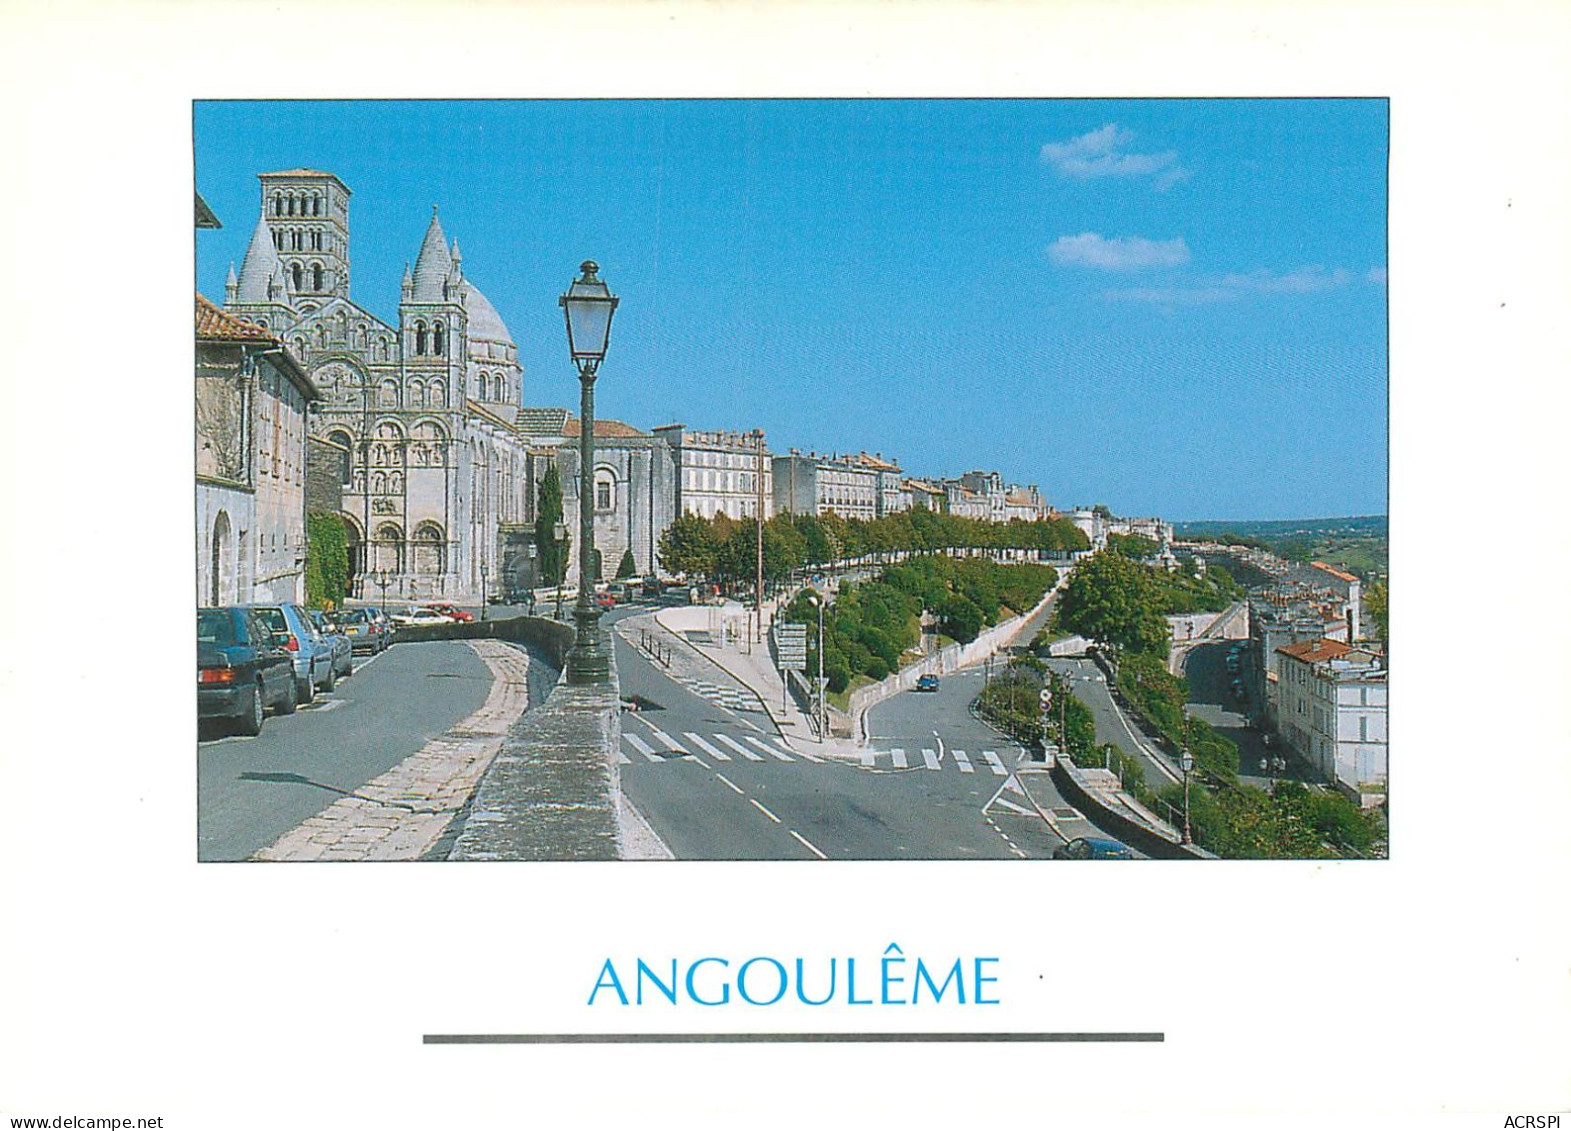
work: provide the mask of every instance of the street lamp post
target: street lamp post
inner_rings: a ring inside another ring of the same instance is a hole
[[[1188,714],[1187,709],[1184,713],[1184,744],[1181,751],[1180,763],[1183,774],[1184,800],[1184,820],[1182,834],[1182,843],[1186,845],[1192,844],[1192,837],[1190,819],[1190,774],[1193,767],[1193,758],[1188,746]]]
[[[827,741],[827,720],[826,689],[824,673],[824,598],[815,592],[807,594],[807,599],[817,608],[818,622],[817,651],[818,661],[817,692],[819,720],[819,741]]]
[[[594,602],[592,570],[595,556],[593,523],[594,505],[594,382],[606,352],[611,322],[619,300],[597,276],[598,264],[588,259],[581,264],[581,277],[573,282],[559,301],[564,311],[571,357],[578,370],[581,384],[579,509],[580,513],[580,549],[579,592],[574,612],[575,641],[567,662],[568,683],[578,685],[605,683],[609,680],[609,661],[602,644],[599,627],[600,611]]]
[[[564,522],[556,522],[553,527],[553,534],[554,544],[558,552],[567,532],[567,528]],[[563,618],[562,605],[562,585],[565,578],[560,576],[556,580],[556,602],[555,619],[559,621]],[[553,561],[557,560],[553,554]]]

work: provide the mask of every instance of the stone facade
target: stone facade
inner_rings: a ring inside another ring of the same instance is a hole
[[[312,421],[312,433],[351,453],[339,509],[349,524],[353,592],[392,599],[475,599],[503,578],[503,527],[533,518],[531,444],[513,428],[522,394],[522,372],[515,343],[498,313],[466,276],[457,242],[449,243],[434,210],[412,270],[405,268],[396,327],[383,321],[350,298],[349,188],[332,173],[300,169],[261,175],[261,214],[238,276],[231,266],[224,307],[285,341],[326,397]]]
[[[759,480],[761,464],[763,517],[767,520],[774,515],[773,460],[761,431],[688,431],[684,425],[676,424],[654,429],[654,434],[665,440],[672,448],[678,473],[676,512],[709,518],[722,513],[734,519],[753,518],[759,511]]]
[[[879,472],[852,457],[824,456],[814,453],[804,456],[794,450],[788,455],[775,457],[773,463],[774,489],[774,508],[777,513],[798,513],[822,515],[832,512],[843,518],[872,519],[879,515],[880,485]]]
[[[308,376],[273,333],[228,315],[200,295],[196,296],[195,418],[198,605],[219,605],[261,601],[296,601],[304,599],[304,565],[306,549],[307,406],[320,395]]]
[[[600,553],[602,578],[613,578],[625,552],[631,549],[638,575],[658,574],[658,541],[677,514],[678,470],[676,455],[667,440],[614,420],[595,420],[594,511],[595,549]],[[569,552],[568,584],[575,584],[578,577],[579,456],[577,419],[567,418],[562,444],[554,451],[562,480],[565,518],[573,539]]]

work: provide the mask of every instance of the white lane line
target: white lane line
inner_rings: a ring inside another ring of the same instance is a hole
[[[696,746],[716,759],[723,761],[730,761],[730,755],[726,754],[704,740],[700,735],[690,732],[683,732],[683,737],[689,740]]]
[[[864,749],[860,754],[860,760],[862,765],[870,767],[876,765],[876,752],[870,749]]]
[[[645,756],[648,761],[659,763],[665,760],[658,755],[655,750],[651,747],[638,736],[629,732],[624,732],[623,738],[637,751]]]
[[[890,752],[892,759],[893,767],[900,769],[906,769],[908,764],[905,750],[901,748],[893,748]]]
[[[783,751],[774,748],[750,736],[743,736],[745,741],[752,744],[761,750],[782,761],[790,762],[795,761],[791,756]]]
[[[749,798],[750,803],[762,812],[770,819],[776,823],[782,823],[779,818],[768,809],[755,799]]]
[[[751,761],[764,761],[763,757],[755,753],[725,734],[714,735],[717,741],[724,744]]]
[[[687,753],[671,736],[652,724],[645,721],[644,723],[659,742],[672,752]]]
[[[631,764],[632,760],[620,748],[616,752],[616,759],[619,764]]]
[[[716,777],[738,794],[745,796],[745,792],[733,783],[722,774],[716,772]]]
[[[935,771],[940,769],[940,762],[934,751],[930,749],[923,749],[921,753],[923,757],[926,769]]]
[[[1003,764],[996,752],[992,751],[983,751],[982,755],[994,774],[998,776],[1008,776],[1008,771]]]
[[[974,773],[974,768],[971,764],[965,751],[958,749],[951,750],[959,771],[963,773]]]
[[[994,799],[992,805],[998,808],[1002,808],[1014,813],[1027,816],[1037,816],[1035,811],[1015,803],[1005,798],[999,797]]]
[[[788,832],[797,840],[817,856],[820,860],[828,860],[827,854],[825,854],[800,834],[794,830],[788,829]]]

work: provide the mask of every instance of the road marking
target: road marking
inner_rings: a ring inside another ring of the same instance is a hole
[[[620,764],[631,764],[632,760],[619,748],[616,752],[616,761]]]
[[[1038,815],[1035,811],[1019,805],[1005,798],[996,797],[991,804],[1017,814],[1033,817]]]
[[[696,746],[716,759],[723,761],[730,761],[730,756],[710,744],[697,734],[690,732],[684,732],[683,737],[689,740]]]
[[[935,771],[940,769],[940,763],[934,751],[930,749],[923,749],[921,753],[923,757],[926,769]]]
[[[637,751],[645,756],[648,761],[658,763],[664,761],[655,750],[634,733],[624,732],[623,738]]]
[[[763,813],[770,819],[776,823],[782,823],[779,818],[768,809],[755,799],[749,798],[749,802]]]
[[[809,762],[822,765],[823,759],[805,751],[795,751],[785,743],[783,739],[771,736],[771,740],[784,751],[790,754],[795,754],[799,757]]]
[[[800,834],[794,830],[788,828],[788,832],[797,840],[816,855],[819,859],[826,860],[829,858],[825,854]]]
[[[716,777],[739,795],[745,796],[745,792],[733,783],[722,774],[716,772]]]
[[[755,753],[725,734],[715,734],[716,740],[728,746],[750,761],[764,761],[763,757]]]
[[[982,756],[995,774],[999,776],[1008,776],[1008,772],[996,752],[992,751],[983,751]]]
[[[752,744],[766,753],[778,759],[786,762],[790,762],[794,760],[791,756],[783,751],[778,750],[751,736],[743,736],[745,741]]]
[[[900,769],[907,768],[907,759],[904,749],[898,748],[894,748],[890,752],[892,758],[893,766]]]
[[[864,749],[860,754],[860,762],[865,766],[874,766],[876,763],[876,752],[869,749]]]
[[[958,768],[961,773],[974,773],[974,768],[970,762],[965,751],[958,749],[952,749],[952,753]]]
[[[678,753],[687,753],[671,736],[654,725],[641,719],[649,729],[655,738],[669,750]]]

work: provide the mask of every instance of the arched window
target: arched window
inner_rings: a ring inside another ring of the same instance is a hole
[[[479,399],[484,400],[488,399],[488,374],[482,371],[479,375],[478,393]]]
[[[275,229],[272,233],[275,249],[282,250],[284,243],[284,234],[279,230]]]
[[[447,406],[447,394],[445,383],[439,379],[431,383],[429,391],[429,402],[432,407],[442,408]]]
[[[311,199],[312,204],[311,215],[321,215],[321,196],[314,193]]]
[[[595,470],[595,511],[606,512],[615,509],[615,488],[616,482],[614,472],[609,468],[602,467]]]
[[[273,206],[273,216],[282,216],[284,212],[283,198],[281,193],[275,193],[272,200]]]
[[[443,354],[444,350],[444,325],[438,321],[433,328],[433,353],[437,355]]]
[[[341,482],[346,485],[351,482],[353,457],[352,459],[353,443],[352,439],[347,431],[335,430],[327,434],[327,440],[345,449],[339,457]]]
[[[291,216],[296,215],[296,198],[291,194],[287,199],[287,214]]]
[[[416,530],[414,536],[414,572],[422,574],[439,574],[446,572],[446,548],[444,535],[440,526],[431,522],[424,522]]]
[[[384,361],[388,359],[389,351],[389,345],[386,339],[378,339],[377,348],[377,359]]]
[[[208,603],[213,606],[226,604],[226,596],[231,590],[230,582],[235,560],[234,548],[231,544],[231,525],[226,511],[220,511],[215,522],[211,537],[211,553],[209,599]]]
[[[409,388],[408,403],[409,407],[425,407],[426,390],[424,383],[418,379],[410,381]]]
[[[401,528],[392,523],[387,523],[378,528],[373,546],[375,569],[403,573],[405,568],[405,544]]]
[[[390,494],[402,494],[404,488],[402,472],[394,470],[389,476],[388,486]]]
[[[387,478],[384,472],[379,470],[373,472],[371,477],[372,493],[379,495],[386,493],[387,483]]]
[[[324,277],[322,264],[313,264],[312,269],[312,284],[313,290],[319,292],[323,290]]]
[[[291,265],[291,276],[294,290],[299,291],[302,289],[303,279],[302,267],[298,262]]]
[[[415,351],[416,355],[424,355],[426,352],[426,336],[427,332],[425,323],[422,321],[416,323],[415,334]]]
[[[381,383],[379,391],[379,404],[383,407],[397,408],[399,403],[398,385],[395,379],[387,379]]]

